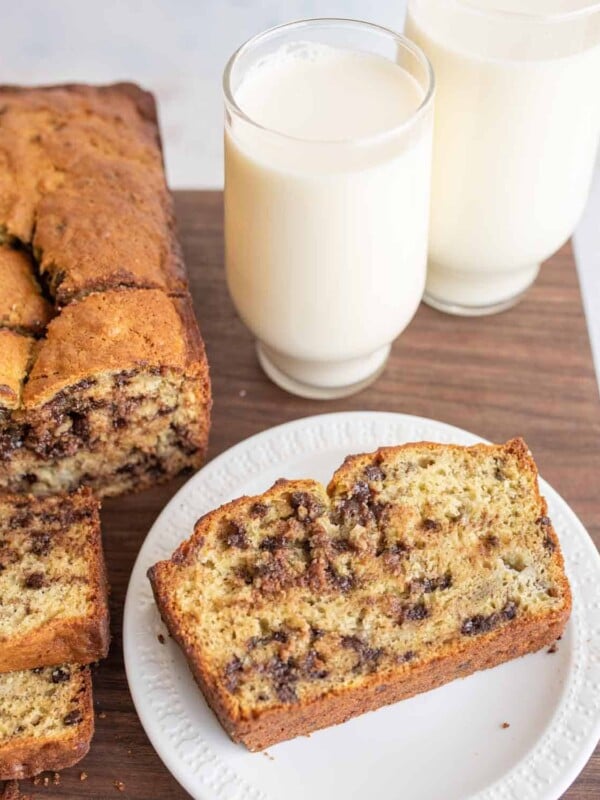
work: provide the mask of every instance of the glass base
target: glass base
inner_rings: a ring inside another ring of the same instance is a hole
[[[423,299],[426,304],[444,313],[461,316],[482,316],[495,314],[509,309],[517,304],[527,292],[535,280],[540,268],[539,264],[515,271],[503,273],[462,273],[445,269],[431,263],[428,268],[427,284]]]
[[[342,362],[317,362],[290,358],[274,351],[262,342],[258,341],[256,347],[259,363],[266,374],[276,385],[292,394],[305,398],[325,400],[341,398],[360,392],[378,378],[385,368],[392,345],[387,345],[366,356]]]

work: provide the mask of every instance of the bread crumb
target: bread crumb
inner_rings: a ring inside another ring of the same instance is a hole
[[[88,776],[86,772],[84,771],[82,771],[79,776],[80,781],[84,781],[87,780]]]
[[[558,647],[556,642],[552,644],[547,651],[548,654],[554,654],[558,651]]]
[[[14,780],[7,781],[0,796],[0,800],[32,800],[31,795],[25,795],[20,792],[18,781]]]
[[[43,785],[44,787],[48,787],[50,783],[50,777],[48,776],[44,776],[43,779]]]
[[[98,716],[101,719],[105,719],[107,715],[106,716],[106,712],[103,711],[99,713]]]
[[[159,642],[162,644],[165,644],[165,638],[163,634],[161,632],[157,637]]]
[[[267,751],[263,751],[263,755],[270,760],[273,761],[275,760],[273,756]]]
[[[125,786],[124,782],[118,780],[114,780],[114,785],[117,790],[121,792],[125,792]]]
[[[245,389],[241,389],[239,392],[239,397],[242,398],[246,397],[247,393],[247,390]]]
[[[502,723],[500,727],[503,729],[506,729],[510,727],[510,724],[506,721]]]
[[[33,776],[32,781],[33,785],[37,786],[41,785],[43,781],[42,776],[38,775],[34,777]]]
[[[127,750],[127,755],[130,756],[132,755],[132,750],[130,749]]]
[[[60,775],[58,772],[54,772],[52,778],[52,783],[55,785],[60,785]]]

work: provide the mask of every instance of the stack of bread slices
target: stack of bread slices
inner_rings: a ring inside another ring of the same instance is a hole
[[[100,533],[99,503],[88,488],[73,493],[40,498],[29,495],[0,495],[0,781],[32,777],[46,770],[55,771],[73,765],[88,752],[94,728],[91,670],[90,665],[107,655],[109,640],[109,623],[106,574]]]

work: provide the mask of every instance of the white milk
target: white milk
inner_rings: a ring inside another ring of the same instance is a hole
[[[429,266],[426,298],[435,305],[461,305],[464,312],[508,303],[533,282],[541,262],[558,249],[572,233],[585,205],[592,174],[600,126],[600,14],[592,21],[583,17],[543,24],[510,14],[491,17],[473,12],[473,8],[535,13],[541,11],[563,12],[587,5],[581,0],[464,0],[413,0],[409,5],[406,34],[420,45],[432,62],[436,77],[436,99]]]
[[[418,307],[425,283],[431,148],[431,105],[422,110],[422,119],[415,125],[404,125],[424,100],[424,90],[406,70],[383,57],[320,45],[298,43],[285,46],[251,69],[235,92],[236,103],[258,127],[234,115],[225,132],[225,237],[228,286],[239,314],[258,339],[261,362],[271,377],[295,391],[323,397],[318,390],[335,390],[367,379],[385,363],[391,341],[405,328]],[[309,385],[305,392],[290,383]]]

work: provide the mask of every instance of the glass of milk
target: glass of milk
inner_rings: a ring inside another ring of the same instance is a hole
[[[332,399],[357,392],[377,377],[385,366],[392,341],[405,329],[418,307],[425,286],[433,116],[433,76],[428,60],[414,43],[384,28],[352,20],[318,19],[296,22],[266,31],[247,42],[231,58],[224,72],[225,119],[225,240],[227,281],[231,296],[243,321],[256,337],[259,361],[269,377],[286,390],[305,397]]]
[[[515,304],[536,278],[541,262],[553,254],[571,235],[584,209],[592,177],[600,128],[600,3],[583,0],[409,0],[406,34],[427,53],[437,77],[428,274],[425,301],[445,312],[467,315],[490,314]]]

